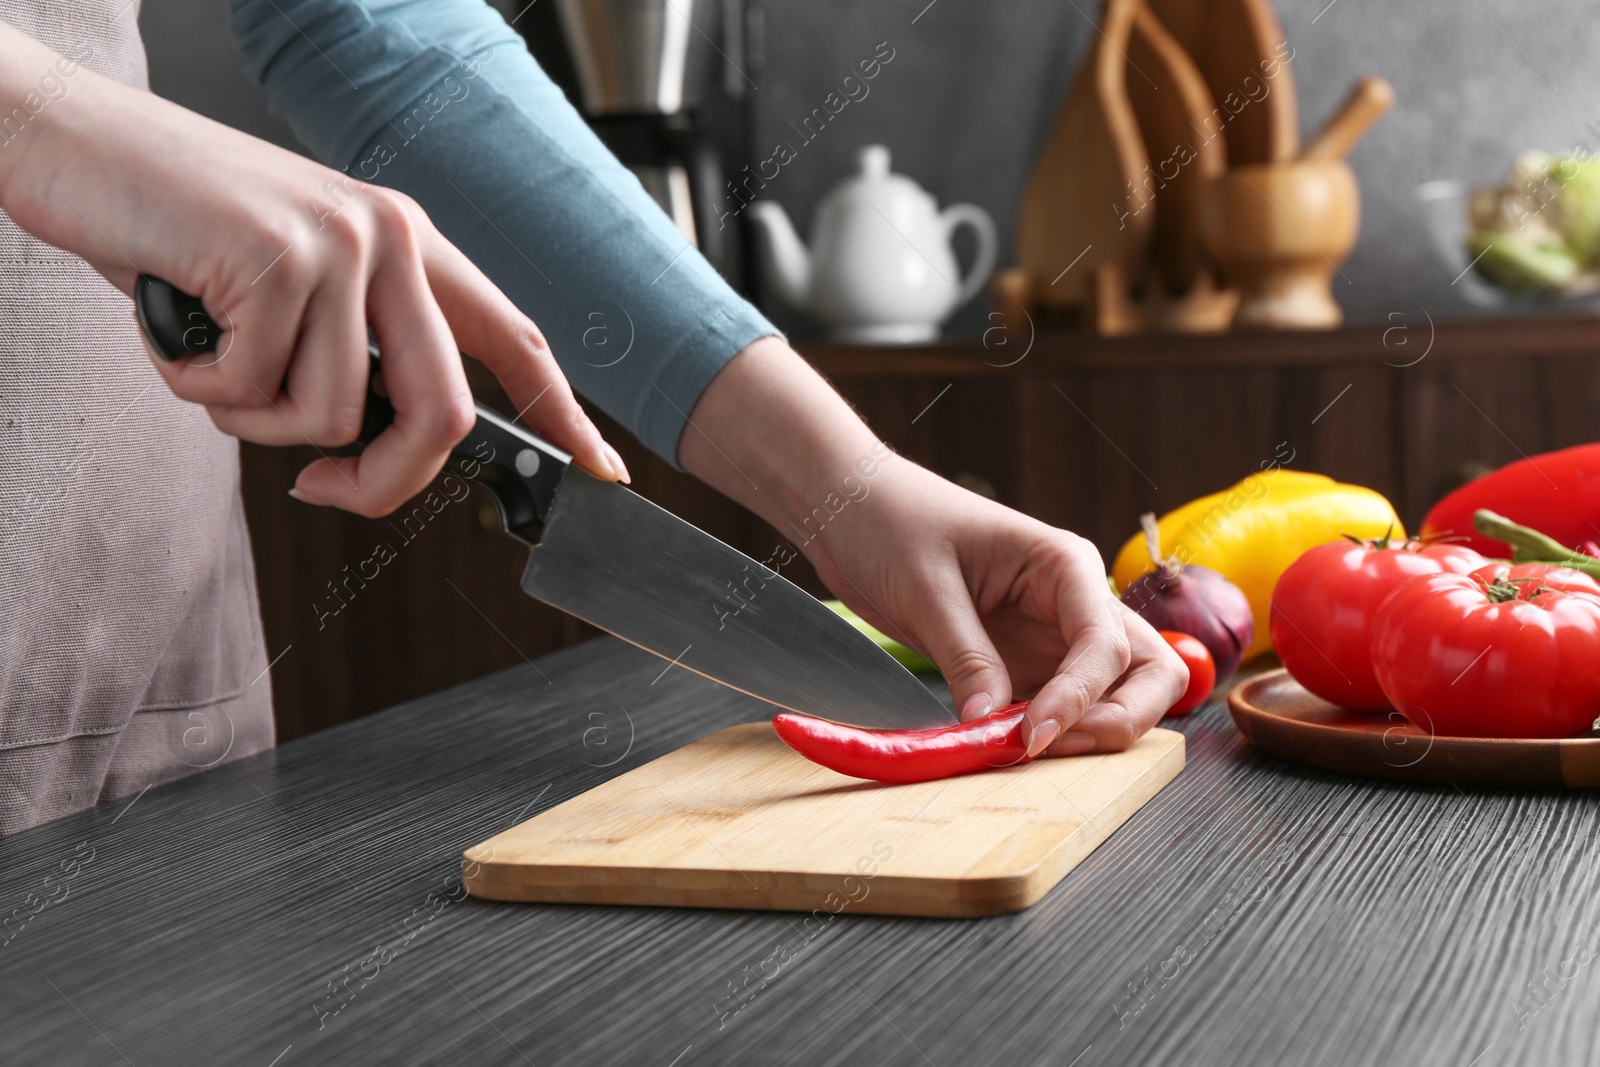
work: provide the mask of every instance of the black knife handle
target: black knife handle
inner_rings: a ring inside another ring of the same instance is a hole
[[[571,456],[479,402],[475,404],[477,419],[469,434],[452,450],[455,471],[487,488],[496,505],[503,530],[530,545],[536,543]],[[134,300],[139,325],[158,355],[169,362],[204,353],[216,352],[224,332],[206,310],[201,300],[161,279],[141,273],[135,285]],[[393,405],[368,385],[360,442],[369,443],[394,421]],[[374,375],[380,367],[380,356],[376,340],[368,341]]]

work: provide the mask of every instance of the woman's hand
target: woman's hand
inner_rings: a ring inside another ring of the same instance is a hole
[[[829,588],[872,624],[928,655],[942,670],[965,719],[1031,696],[1029,752],[1061,755],[1125,749],[1160,719],[1187,687],[1187,669],[1155,631],[1110,594],[1101,557],[1089,542],[961,489],[887,450],[808,365],[778,340],[753,344],[720,373],[702,397],[680,444],[680,457],[690,470],[756,511],[799,544]]]
[[[969,492],[897,456],[890,456],[859,501],[848,505],[805,551],[830,589],[872,624],[928,655],[941,668],[964,719],[976,718],[1019,699],[1031,699],[1029,752],[1062,755],[1125,749],[1157,722],[1185,690],[1188,670],[1154,629],[1110,594],[1101,555],[1087,541]]]
[[[383,350],[383,385],[395,409],[395,423],[355,457],[322,458],[301,472],[294,492],[303,499],[372,516],[387,513],[426,486],[474,422],[473,404],[458,354],[463,349],[493,369],[529,425],[604,479],[627,478],[627,471],[576,402],[539,329],[431,225],[422,210],[405,196],[369,185],[82,68],[0,22],[0,99],[22,99],[48,71],[65,85],[0,152],[0,206],[31,235],[81,256],[126,293],[139,273],[152,274],[198,296],[225,331],[216,357],[154,363],[176,396],[204,405],[220,430],[260,444],[350,445],[359,433],[368,380],[367,334],[370,327]]]

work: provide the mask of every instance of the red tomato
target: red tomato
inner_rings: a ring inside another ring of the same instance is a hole
[[[1158,633],[1176,651],[1189,670],[1189,685],[1180,698],[1167,712],[1167,716],[1172,717],[1187,715],[1205,702],[1213,690],[1216,680],[1216,667],[1212,656],[1204,643],[1191,635],[1175,631],[1163,630]]]
[[[1565,738],[1588,730],[1600,712],[1600,597],[1531,585],[1484,584],[1473,576],[1438,574],[1411,579],[1392,594],[1373,623],[1371,656],[1374,670],[1393,706],[1420,728],[1436,736],[1531,738]]]
[[[1288,672],[1311,693],[1351,710],[1386,710],[1390,705],[1373,672],[1369,652],[1371,623],[1387,596],[1410,577],[1447,572],[1464,574],[1488,563],[1479,553],[1458,544],[1390,543],[1386,539],[1375,542],[1334,541],[1308,550],[1283,573],[1272,595],[1268,630],[1274,647]]]
[[[1471,571],[1473,577],[1486,586],[1505,581],[1513,586],[1535,588],[1541,585],[1554,590],[1600,595],[1600,583],[1582,571],[1549,563],[1528,563],[1512,565],[1502,562],[1494,562]]]

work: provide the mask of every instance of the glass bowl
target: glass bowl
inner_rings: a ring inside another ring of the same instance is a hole
[[[1465,248],[1469,230],[1467,206],[1473,185],[1457,180],[1433,180],[1418,185],[1416,194],[1435,256],[1453,280],[1451,284],[1469,302],[1479,307],[1503,309],[1509,313],[1551,310],[1579,310],[1600,311],[1600,279],[1588,280],[1569,290],[1508,290],[1495,285],[1475,270]]]

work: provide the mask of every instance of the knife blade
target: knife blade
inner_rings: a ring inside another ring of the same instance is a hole
[[[505,533],[531,546],[521,586],[525,593],[669,661],[662,674],[676,665],[783,708],[867,727],[915,729],[952,722],[953,713],[895,659],[830,609],[776,572],[619,484],[600,481],[572,464],[570,455],[479,403],[476,424],[452,454],[455,470],[490,493]],[[134,290],[138,321],[154,349],[169,361],[214,350],[222,333],[198,299],[153,276],[141,275]],[[374,437],[393,416],[387,400],[369,390],[362,440]]]

